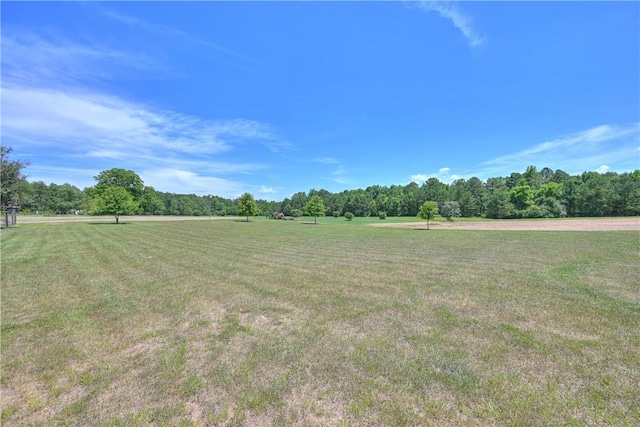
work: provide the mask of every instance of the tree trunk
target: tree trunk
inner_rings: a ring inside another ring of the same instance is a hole
[[[119,224],[119,215],[117,215],[115,216],[116,222],[116,224]]]

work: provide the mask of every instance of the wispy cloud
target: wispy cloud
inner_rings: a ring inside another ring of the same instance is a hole
[[[249,162],[232,154],[243,145],[258,144],[273,152],[293,148],[293,144],[282,140],[268,124],[248,119],[219,120],[201,118],[157,107],[100,90],[102,82],[123,78],[134,69],[141,70],[145,67],[144,57],[102,46],[74,43],[64,39],[51,39],[36,33],[8,34],[3,28],[2,47],[2,143],[20,147],[20,151],[38,156],[42,153],[51,153],[43,164],[34,163],[29,171],[35,179],[53,182],[68,182],[81,188],[94,184],[93,177],[100,171],[85,167],[69,167],[73,165],[91,165],[96,168],[121,167],[135,170],[146,177],[145,182],[163,191],[213,193],[228,197],[233,197],[252,186],[223,177],[254,174],[267,168],[266,164]]]
[[[310,160],[312,163],[316,163],[320,165],[330,166],[333,170],[328,175],[330,180],[336,183],[343,185],[352,185],[356,182],[350,175],[343,161],[337,158],[326,156],[328,157],[317,157]]]
[[[528,166],[533,165],[539,168],[548,167],[552,169],[560,169],[571,174],[578,174],[588,170],[603,173],[614,170],[620,172],[637,169],[640,162],[640,123],[628,126],[602,125],[533,145],[522,150],[494,158],[480,163],[467,169],[454,171],[449,167],[442,167],[436,172],[412,174],[408,181],[420,184],[431,178],[436,178],[445,183],[451,183],[458,179],[468,179],[472,177],[483,179],[494,177],[507,176],[513,172],[524,172]],[[615,169],[609,165],[616,165]]]
[[[164,191],[179,194],[196,194],[203,195],[210,194],[230,198],[235,198],[245,191],[247,187],[239,182],[217,177],[204,175],[188,170],[166,168],[158,169],[142,170],[139,175],[146,184],[152,183],[155,188]]]
[[[476,48],[483,46],[486,42],[486,37],[477,32],[473,25],[472,18],[466,15],[460,11],[455,3],[451,1],[421,1],[423,0],[417,2],[418,7],[426,11],[435,11],[442,17],[451,21],[451,22],[463,35],[471,48]]]
[[[110,80],[130,76],[132,72],[147,72],[152,69],[157,73],[163,68],[157,61],[143,54],[116,50],[106,45],[94,45],[90,46],[69,41],[66,38],[49,34],[45,37],[34,33],[25,32],[17,33],[3,29],[1,42],[2,52],[1,60],[3,85],[7,82],[24,85],[45,85],[58,87],[81,83],[92,84],[100,80]]]
[[[147,31],[157,35],[166,36],[174,38],[179,38],[185,42],[203,46],[247,62],[254,62],[251,58],[213,42],[196,37],[183,30],[174,27],[156,24],[143,19],[121,13],[112,9],[101,6],[97,6],[98,11],[104,16],[117,21],[123,24]]]
[[[520,151],[495,158],[482,163],[481,168],[486,172],[497,171],[514,171],[523,170],[529,165],[544,166],[563,169],[569,172],[579,172],[587,170],[594,170],[606,164],[620,164],[637,165],[639,160],[640,124],[628,126],[603,125],[540,143]]]
[[[249,120],[208,121],[169,111],[154,110],[145,105],[126,101],[116,97],[90,93],[81,93],[18,87],[4,87],[3,92],[3,138],[20,142],[23,146],[55,147],[78,159],[83,157],[113,159],[127,159],[131,162],[152,162],[156,164],[175,163],[211,165],[224,172],[245,170],[262,167],[258,165],[234,165],[210,161],[210,156],[226,152],[236,146],[247,142],[276,139],[268,130],[268,126]],[[180,160],[187,154],[191,160]]]
[[[325,164],[336,164],[340,163],[339,160],[336,159],[331,157],[317,157],[319,158],[314,158],[312,161],[316,163]]]

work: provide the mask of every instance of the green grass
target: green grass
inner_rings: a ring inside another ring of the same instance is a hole
[[[162,222],[29,224],[1,231],[2,323],[2,425],[9,425],[409,425],[638,425],[640,421],[640,317],[639,245],[638,232],[518,232],[396,229],[363,226],[378,218],[346,220],[326,217],[316,226],[308,224],[313,218],[293,222],[255,219],[248,223],[231,220]]]

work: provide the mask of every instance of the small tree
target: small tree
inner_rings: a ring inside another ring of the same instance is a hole
[[[418,215],[421,218],[427,220],[427,229],[429,229],[429,221],[434,219],[437,211],[438,211],[438,207],[436,201],[425,201],[421,206]]]
[[[353,219],[354,215],[354,214],[350,212],[346,212],[344,216],[347,221],[351,221]]]
[[[116,224],[118,224],[120,215],[130,215],[135,214],[139,206],[130,193],[125,188],[117,186],[108,186],[103,188],[101,192],[91,200],[88,215],[113,215],[116,220]]]
[[[258,208],[257,203],[251,194],[247,192],[242,195],[238,200],[238,205],[237,212],[238,210],[238,215],[242,216],[246,216],[247,223],[249,220],[249,216],[256,216],[258,213]]]
[[[317,216],[324,216],[325,210],[324,204],[322,198],[314,194],[305,205],[305,210],[309,215],[314,216],[315,220],[315,224],[317,224]]]
[[[448,201],[443,204],[440,208],[440,214],[445,217],[448,221],[452,221],[452,218],[461,216],[461,212],[459,204],[457,201]]]

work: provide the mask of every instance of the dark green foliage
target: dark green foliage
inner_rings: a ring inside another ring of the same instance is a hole
[[[596,216],[640,216],[640,169],[628,174],[588,172],[573,177],[563,171],[530,166],[522,173],[513,173],[506,177],[492,177],[483,182],[479,178],[459,179],[450,184],[443,183],[436,178],[430,178],[422,184],[412,182],[406,185],[374,186],[334,193],[322,189],[296,193],[282,201],[256,200],[258,213],[266,215],[272,212],[281,212],[288,216],[302,215],[309,201],[316,196],[324,205],[323,211],[338,217],[348,212],[361,217],[385,213],[389,216],[416,216],[425,200],[434,200],[441,208],[448,202],[458,202],[461,217],[518,218]],[[2,199],[19,204],[24,212],[55,213],[85,212],[90,198],[103,187],[112,183],[126,188],[140,205],[137,214],[154,215],[207,215],[225,213],[231,215],[238,215],[238,201],[212,195],[204,196],[156,192],[152,187],[146,187],[134,172],[116,168],[101,172],[96,178],[99,182],[96,186],[82,191],[68,184],[46,184],[42,182],[28,183],[18,171],[28,164],[24,162],[9,162],[6,156],[10,150],[3,148],[3,172]],[[11,171],[13,175],[5,181],[5,174]]]
[[[5,206],[11,204],[16,204],[20,203],[19,194],[20,191],[19,187],[21,183],[26,181],[26,176],[22,173],[22,169],[26,168],[30,163],[26,161],[12,160],[9,159],[9,155],[12,151],[12,147],[0,146],[0,206]]]
[[[350,212],[346,212],[344,216],[347,221],[351,221],[353,219],[354,215],[354,214]]]
[[[384,220],[388,217],[387,216],[386,212],[382,211],[378,212],[379,219]]]
[[[104,188],[114,186],[122,187],[126,190],[137,200],[142,195],[144,188],[144,184],[140,177],[133,171],[119,168],[112,168],[112,169],[100,172],[95,178],[97,182],[95,188],[99,193]]]

